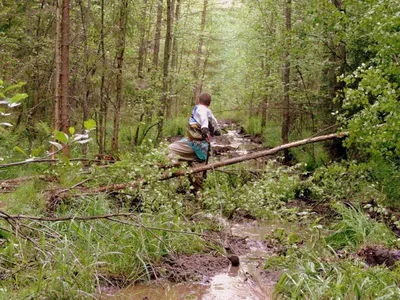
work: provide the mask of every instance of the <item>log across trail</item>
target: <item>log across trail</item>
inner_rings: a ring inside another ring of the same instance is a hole
[[[202,172],[250,160],[272,155],[284,150],[305,145],[329,140],[337,138],[344,138],[350,134],[347,132],[343,132],[339,133],[334,133],[326,135],[309,138],[285,144],[275,147],[271,149],[259,151],[249,154],[229,159],[198,167],[190,169],[184,170],[180,170],[173,172],[166,172],[157,180],[163,181],[182,176],[190,174]],[[142,180],[137,180],[127,183],[115,184],[97,188],[91,191],[94,193],[110,192],[124,189],[130,187],[138,187],[139,185],[148,184],[148,183]]]

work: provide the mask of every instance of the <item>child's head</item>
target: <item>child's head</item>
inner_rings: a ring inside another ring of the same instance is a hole
[[[208,93],[204,92],[202,93],[201,93],[198,99],[199,103],[200,104],[204,104],[202,105],[209,106],[211,103],[211,95]]]

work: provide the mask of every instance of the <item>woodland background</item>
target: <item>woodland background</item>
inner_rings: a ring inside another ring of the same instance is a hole
[[[259,135],[265,145],[271,147],[309,137],[344,131],[351,133],[344,141],[337,139],[320,145],[310,145],[284,152],[283,161],[302,164],[297,171],[312,174],[307,183],[288,180],[291,170],[267,170],[264,175],[277,181],[275,186],[270,186],[267,179],[248,183],[245,175],[239,183],[221,175],[223,195],[208,183],[203,209],[222,209],[227,216],[232,209],[242,207],[261,219],[272,218],[271,211],[285,211],[281,205],[292,197],[307,194],[311,198],[361,204],[353,216],[344,208],[335,208],[344,220],[363,217],[363,207],[372,208],[380,221],[393,229],[398,223],[400,131],[399,85],[400,81],[400,3],[395,0],[312,0],[249,1],[179,0],[0,0],[0,178],[7,180],[29,176],[54,175],[60,187],[68,187],[85,179],[81,164],[73,162],[72,158],[89,159],[99,156],[119,161],[106,172],[97,167],[90,175],[97,186],[125,182],[140,177],[153,179],[160,175],[153,165],[165,162],[165,138],[184,134],[186,121],[200,91],[209,91],[213,97],[212,110],[217,118],[235,120],[249,133]],[[133,250],[122,236],[120,241],[128,249],[123,257],[114,258],[107,244],[89,242],[90,228],[79,223],[35,223],[21,229],[21,220],[9,218],[8,214],[47,215],[48,187],[36,179],[1,197],[0,216],[6,224],[0,230],[3,239],[0,277],[7,286],[0,291],[8,295],[42,297],[48,292],[55,297],[82,297],[95,294],[100,271],[95,265],[96,255],[86,262],[83,253],[103,253],[114,266],[101,273],[106,278],[119,273],[127,283],[147,277],[147,267],[170,251],[184,251],[178,244],[184,238],[165,233],[168,244],[157,244],[163,251],[147,247]],[[140,215],[144,223],[171,226],[166,216],[175,216],[173,222],[178,229],[190,227],[178,217],[186,214],[182,198],[161,182],[131,194],[144,203]],[[111,213],[124,208],[110,204],[105,195],[85,196],[77,202],[66,202],[51,211],[54,216]],[[341,288],[307,289],[300,278],[297,286],[285,276],[281,281],[294,289],[276,289],[282,295],[310,295],[311,291],[325,296],[346,294]],[[360,291],[357,279],[349,293],[373,296],[385,283],[392,294],[398,293],[396,272],[378,269],[386,275],[372,290]],[[74,257],[78,263],[72,269],[87,266],[83,272],[68,270],[63,288],[57,279],[68,263],[64,255]],[[348,275],[339,278],[362,278],[360,269],[341,265],[338,269]],[[339,237],[358,241],[350,248],[353,252],[369,240],[345,236],[349,231],[340,231]],[[26,163],[39,157],[61,160],[59,165]],[[70,243],[77,252],[62,255],[63,244]],[[287,260],[285,267],[294,272],[297,260]],[[40,268],[42,274],[30,284],[28,279]],[[96,234],[104,233],[104,223],[97,221]],[[147,253],[133,262],[128,253]],[[77,288],[74,276],[89,284]],[[234,202],[234,195],[240,191],[244,202]],[[110,232],[119,232],[121,225],[114,224]],[[391,238],[386,247],[394,247],[396,238]],[[55,275],[45,262],[51,264],[60,274]],[[22,266],[30,269],[18,278]],[[315,263],[322,255],[307,258]],[[197,243],[192,250],[197,252],[201,247]],[[156,241],[150,232],[146,239]],[[21,166],[13,167],[14,162],[22,162]],[[368,219],[367,226],[376,222]]]

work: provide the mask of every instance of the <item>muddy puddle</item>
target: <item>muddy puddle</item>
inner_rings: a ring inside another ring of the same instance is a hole
[[[119,291],[106,290],[102,290],[99,299],[109,299],[120,300],[124,299],[153,300],[184,300],[188,299],[207,300],[261,300],[272,299],[273,288],[279,276],[279,273],[270,272],[263,270],[263,265],[267,257],[271,255],[271,251],[266,245],[264,238],[277,228],[277,224],[265,223],[250,220],[246,222],[234,223],[227,225],[230,229],[233,239],[226,240],[224,246],[227,252],[235,253],[239,259],[239,266],[234,266],[230,263],[222,270],[211,276],[203,276],[199,282],[188,282],[172,283],[168,281],[146,284],[135,285]],[[198,268],[200,271],[203,266],[199,264]]]

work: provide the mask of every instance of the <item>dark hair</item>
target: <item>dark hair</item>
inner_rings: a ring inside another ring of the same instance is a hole
[[[211,95],[208,93],[204,92],[200,94],[199,99],[199,103],[202,104],[209,106],[211,102]]]

